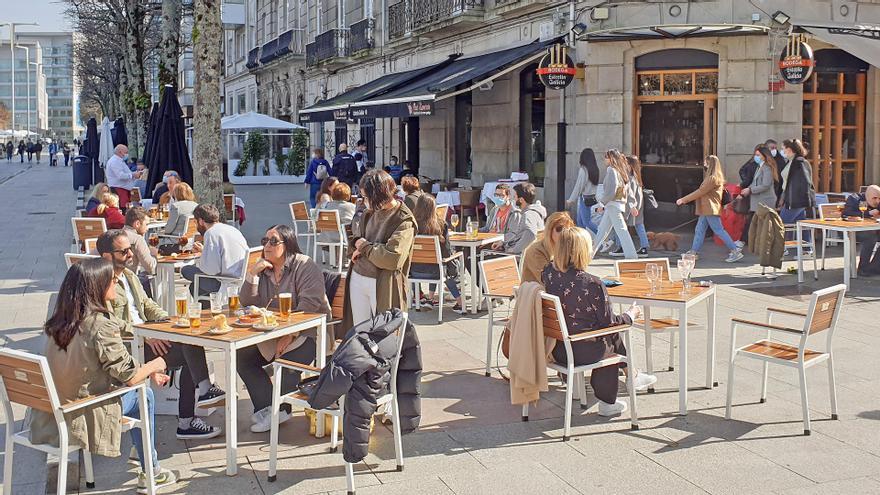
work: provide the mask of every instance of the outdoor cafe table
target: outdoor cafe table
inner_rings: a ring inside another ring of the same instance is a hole
[[[856,261],[856,233],[861,232],[880,230],[880,223],[873,219],[864,219],[857,221],[851,221],[839,219],[811,219],[797,221],[797,239],[798,283],[804,282],[803,269],[803,254],[802,249],[803,230],[808,229],[812,230],[837,231],[842,233],[844,248],[844,283],[849,290],[851,278],[857,278]]]
[[[170,314],[174,314],[175,310],[175,269],[194,263],[196,259],[200,258],[200,253],[191,253],[193,254],[181,255],[175,257],[169,256],[159,256],[156,270],[155,299],[162,308]]]
[[[679,415],[687,415],[688,371],[687,353],[688,349],[688,316],[690,308],[703,301],[707,302],[707,371],[706,388],[710,389],[718,384],[714,381],[716,291],[714,283],[706,288],[693,283],[688,293],[682,296],[682,283],[678,281],[672,282],[665,279],[653,295],[649,294],[650,290],[650,283],[645,277],[623,277],[618,279],[623,285],[607,288],[612,303],[629,304],[636,303],[644,306],[644,322],[650,322],[652,308],[669,308],[678,312],[679,358]],[[650,350],[651,331],[645,326],[646,344]]]
[[[316,362],[318,368],[323,368],[326,363],[326,315],[310,313],[292,313],[287,322],[279,319],[277,328],[270,331],[263,331],[232,325],[232,331],[224,334],[216,335],[209,332],[212,319],[210,311],[202,310],[201,325],[196,329],[175,327],[176,316],[167,322],[147,323],[133,326],[134,340],[133,346],[138,362],[144,363],[144,339],[160,339],[172,342],[221,350],[224,354],[227,374],[225,407],[226,421],[227,476],[237,475],[237,377],[236,362],[237,350],[291,334],[299,333],[314,328],[318,328]],[[319,415],[317,432],[323,433],[323,415]]]
[[[476,233],[474,237],[469,239],[464,233],[450,233],[449,237],[450,243],[453,247],[464,249],[470,249],[470,285],[472,313],[477,313],[480,300],[478,296],[477,277],[477,251],[479,247],[492,244],[503,240],[503,235],[494,233]]]

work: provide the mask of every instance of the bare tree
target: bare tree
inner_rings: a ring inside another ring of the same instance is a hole
[[[167,85],[177,86],[178,63],[180,48],[181,4],[180,0],[162,0],[162,7],[161,11],[162,21],[161,39],[159,48],[160,54],[158,77],[160,90]]]
[[[221,7],[220,0],[195,0],[193,35],[194,69],[195,73],[193,134],[194,179],[195,192],[202,201],[215,204],[220,212],[225,212],[222,194],[221,143],[219,87],[220,79],[220,47],[222,43]]]

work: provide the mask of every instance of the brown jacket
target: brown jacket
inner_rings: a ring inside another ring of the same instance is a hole
[[[543,241],[543,236],[530,244],[523,253],[522,268],[521,279],[523,283],[528,282],[535,282],[542,284],[541,274],[546,266],[551,262],[552,256],[547,247]]]
[[[406,305],[408,285],[408,277],[415,235],[417,230],[414,216],[402,202],[396,213],[390,217],[383,227],[381,238],[385,241],[369,243],[362,250],[362,257],[375,265],[380,271],[376,284],[377,314],[394,308],[406,311]],[[345,301],[342,326],[339,331],[346,332],[354,326],[349,299],[349,284],[345,284]],[[371,210],[365,210],[362,221],[358,223],[357,230],[353,231],[351,246],[355,245],[356,240],[363,236],[371,217]],[[351,264],[348,271],[348,280],[351,280]]]
[[[546,366],[556,342],[551,338],[545,337],[543,333],[542,308],[542,285],[532,282],[525,282],[517,291],[516,304],[510,320],[510,341],[508,369],[510,373],[510,391],[512,404],[519,405],[537,401],[540,392],[548,390]]]
[[[112,314],[97,313],[86,318],[69,344],[67,350],[61,350],[50,337],[46,340],[45,353],[61,405],[89,396],[106,393],[132,379],[138,367],[121,340],[120,333],[126,324]],[[84,408],[65,415],[69,431],[69,444],[81,446],[96,455],[115,457],[120,455],[121,425],[122,412],[120,399],[116,397],[94,406]],[[53,414],[34,410],[30,431],[30,441],[36,444],[48,444],[57,446],[59,441],[57,428]]]
[[[760,265],[774,267],[781,270],[785,239],[785,227],[779,215],[775,210],[764,205],[760,205],[751,222],[749,230],[749,250],[759,257]]]
[[[682,198],[685,203],[696,202],[696,209],[695,214],[699,216],[714,215],[720,215],[722,207],[723,181],[719,181],[714,177],[707,175],[698,189]]]

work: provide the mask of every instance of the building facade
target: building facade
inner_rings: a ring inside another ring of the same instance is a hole
[[[40,128],[46,137],[68,141],[81,134],[83,130],[78,113],[79,105],[79,93],[73,60],[73,32],[25,32],[15,34],[20,44],[31,42],[40,45],[42,54],[42,73],[45,79],[46,119],[44,126]]]
[[[241,0],[241,24],[227,31],[227,80],[256,79],[258,111],[309,124],[313,144],[333,151],[340,143],[366,139],[371,162],[381,166],[394,154],[424,176],[476,186],[526,170],[546,203],[554,208],[573,185],[581,149],[592,148],[599,155],[609,147],[638,155],[646,165],[646,180],[662,201],[671,201],[700,182],[700,160],[709,153],[718,155],[732,181],[757,144],[772,139],[802,138],[808,146],[818,191],[853,190],[880,177],[880,112],[876,26],[880,25],[880,3],[866,0],[708,0],[700,2],[627,1],[562,3],[531,0],[388,0],[384,2],[340,0]],[[578,75],[565,91],[545,89],[534,73],[547,45],[564,35]],[[780,82],[777,64],[792,32],[803,34],[815,51],[816,71],[804,85]]]
[[[48,128],[48,102],[43,59],[43,48],[38,41],[20,39],[19,37],[11,53],[9,43],[0,43],[0,101],[12,115],[13,109],[12,101],[13,87],[13,62],[14,64],[14,92],[15,96],[14,115],[14,126],[16,131],[27,130],[40,134],[45,133]]]

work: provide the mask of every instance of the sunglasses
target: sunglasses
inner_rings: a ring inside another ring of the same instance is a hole
[[[130,247],[129,247],[122,249],[117,249],[110,252],[115,253],[119,253],[124,255],[129,253],[133,252],[132,248]]]
[[[283,241],[277,238],[273,238],[265,237],[261,239],[261,244],[262,246],[266,246],[267,244],[273,246],[277,246],[284,243],[283,242]]]

